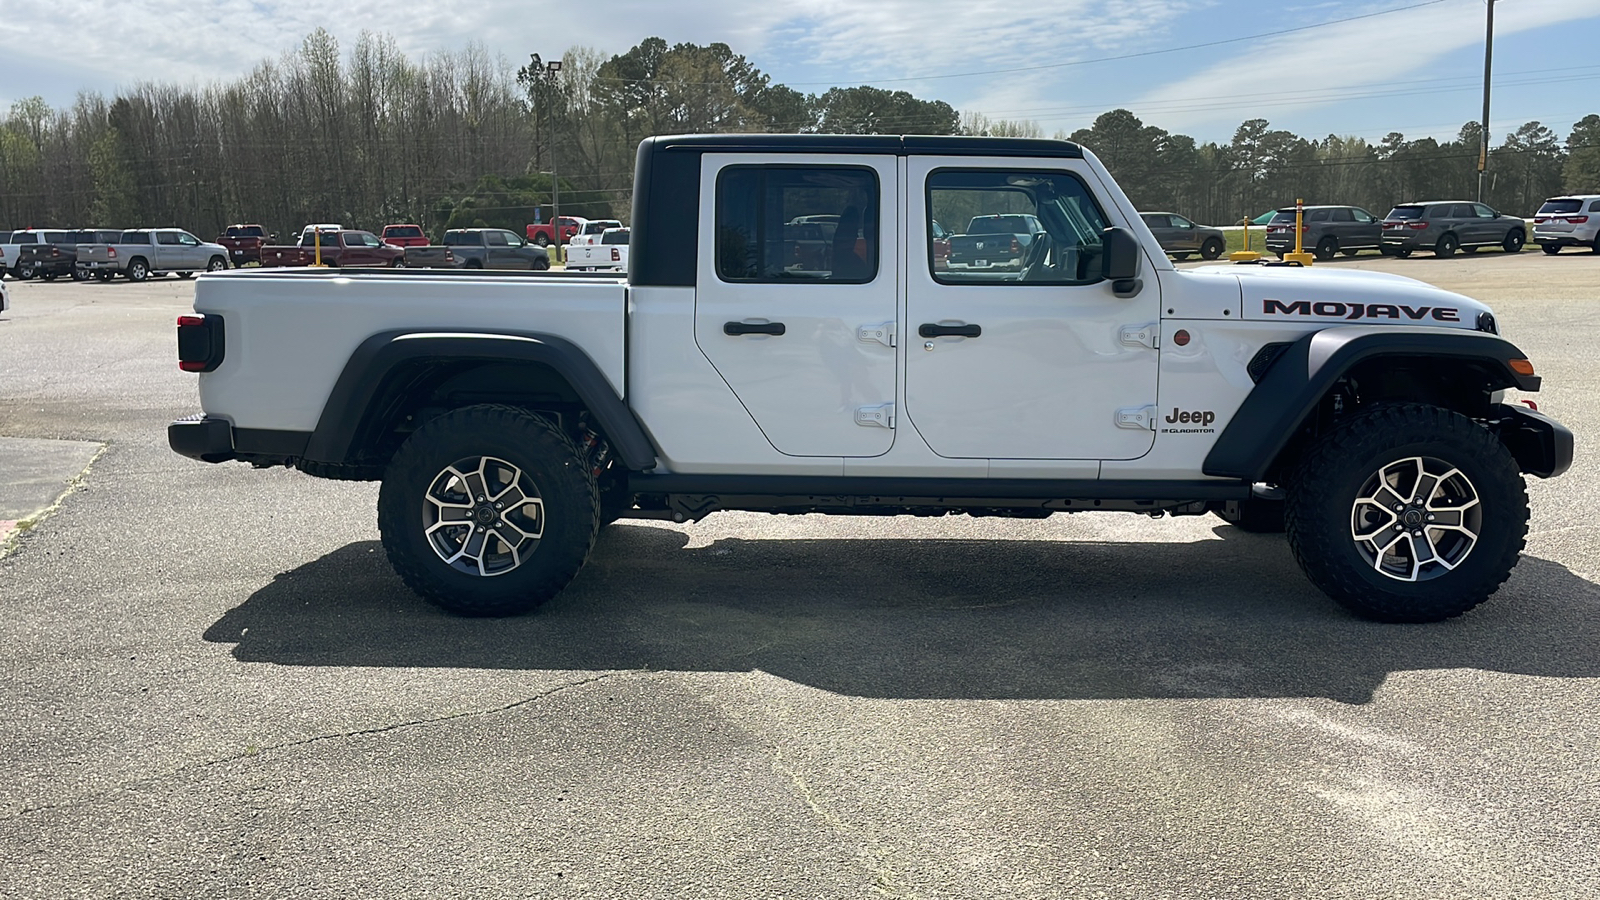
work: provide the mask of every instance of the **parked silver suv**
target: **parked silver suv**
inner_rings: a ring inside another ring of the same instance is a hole
[[[1449,257],[1459,250],[1470,254],[1483,246],[1497,246],[1509,253],[1520,252],[1526,241],[1526,222],[1518,217],[1505,216],[1484,204],[1459,201],[1426,201],[1401,204],[1392,209],[1383,222],[1383,248],[1385,252],[1402,258],[1419,249],[1431,250],[1437,257]]]
[[[1362,249],[1381,250],[1381,230],[1378,220],[1359,206],[1304,206],[1302,247],[1320,260],[1330,260],[1337,252],[1352,257]],[[1280,208],[1267,225],[1266,247],[1280,258],[1294,250],[1295,242],[1294,232],[1296,207]]]
[[[1557,254],[1563,247],[1587,245],[1600,254],[1600,195],[1572,195],[1547,199],[1535,215],[1534,239],[1546,254]]]

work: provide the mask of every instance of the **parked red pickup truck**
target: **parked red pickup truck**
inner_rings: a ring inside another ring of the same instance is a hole
[[[430,245],[430,241],[420,226],[413,224],[391,224],[384,227],[381,234],[382,241],[389,244],[400,247],[420,247]]]
[[[371,232],[356,230],[308,230],[303,233],[300,244],[292,246],[265,246],[261,248],[261,265],[265,267],[313,266],[318,250],[316,241],[319,234],[321,260],[324,265],[335,267],[400,267],[405,265],[403,249],[385,243]]]
[[[228,250],[229,259],[234,267],[239,267],[249,262],[261,262],[261,249],[270,240],[276,239],[276,234],[269,235],[260,224],[236,224],[227,226],[219,236],[216,242]]]
[[[526,237],[529,242],[545,247],[555,242],[555,234],[552,222],[526,225]],[[563,216],[560,220],[561,232],[561,243],[567,243],[573,235],[580,233],[588,220],[584,218]]]

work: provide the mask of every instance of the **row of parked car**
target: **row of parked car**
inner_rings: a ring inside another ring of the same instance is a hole
[[[207,242],[180,228],[104,229],[29,229],[0,233],[0,273],[22,280],[63,278],[109,281],[120,276],[135,282],[171,273],[186,278],[196,273],[254,264],[266,267],[324,265],[335,267],[422,267],[546,270],[552,266],[546,240],[525,237],[507,229],[473,228],[446,231],[442,245],[432,245],[418,225],[388,225],[378,234],[333,223],[306,225],[294,244],[276,244],[277,236],[254,224],[229,225],[215,242]],[[616,220],[588,220],[563,217],[558,239],[567,245],[568,270],[626,271],[629,230]]]
[[[1519,252],[1529,240],[1527,219],[1500,213],[1486,205],[1472,201],[1446,200],[1397,204],[1381,221],[1360,207],[1340,205],[1309,205],[1301,208],[1301,246],[1321,261],[1370,250],[1403,259],[1422,249],[1442,258],[1494,246],[1508,252]],[[1532,240],[1547,254],[1555,254],[1567,247],[1586,247],[1600,254],[1600,195],[1573,195],[1547,199],[1534,216]],[[1222,230],[1200,225],[1177,213],[1151,212],[1140,215],[1169,255],[1181,260],[1197,254],[1206,260],[1220,258],[1227,244]],[[1295,249],[1296,206],[1270,210],[1251,222],[1265,227],[1265,248],[1280,258]]]

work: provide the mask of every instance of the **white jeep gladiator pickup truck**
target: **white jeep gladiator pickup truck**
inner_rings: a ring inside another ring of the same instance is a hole
[[[192,459],[292,466],[318,477],[381,480],[377,522],[391,563],[416,592],[455,613],[497,616],[528,611],[563,589],[587,559],[599,528],[620,517],[695,520],[719,510],[871,515],[960,513],[1024,517],[1097,510],[1219,515],[1249,530],[1284,530],[1309,580],[1356,614],[1383,621],[1429,622],[1461,614],[1490,597],[1517,563],[1529,519],[1523,473],[1552,478],[1572,463],[1572,433],[1504,393],[1538,390],[1540,378],[1481,303],[1404,277],[1320,268],[1233,265],[1177,270],[1103,166],[1082,147],[1062,141],[950,137],[728,135],[648,138],[638,150],[629,277],[397,269],[383,272],[237,271],[207,274],[196,285],[195,313],[178,320],[179,365],[199,375],[201,413],[169,425],[170,446]],[[1042,229],[1016,267],[939,267],[932,223],[1003,214],[1036,216]],[[837,224],[823,242],[788,223],[822,215]]]

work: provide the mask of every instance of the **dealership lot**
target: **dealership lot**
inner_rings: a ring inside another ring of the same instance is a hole
[[[1414,628],[1352,620],[1303,580],[1281,538],[1243,534],[1211,517],[1145,521],[1123,513],[1023,521],[965,518],[863,520],[724,514],[692,526],[624,522],[607,530],[578,581],[537,615],[498,622],[449,618],[414,598],[391,572],[376,541],[373,486],[188,461],[166,449],[165,422],[197,409],[193,377],[176,370],[172,323],[192,297],[192,282],[12,284],[14,308],[0,317],[0,437],[32,454],[79,453],[55,467],[67,496],[16,536],[0,565],[0,768],[0,896],[687,896],[1568,897],[1600,891],[1600,618],[1600,488],[1589,436],[1600,432],[1600,254],[1481,253],[1450,259],[1341,259],[1328,265],[1408,274],[1486,300],[1546,381],[1537,403],[1578,434],[1578,461],[1564,478],[1530,484],[1534,518],[1524,560],[1496,599],[1457,622]]]

